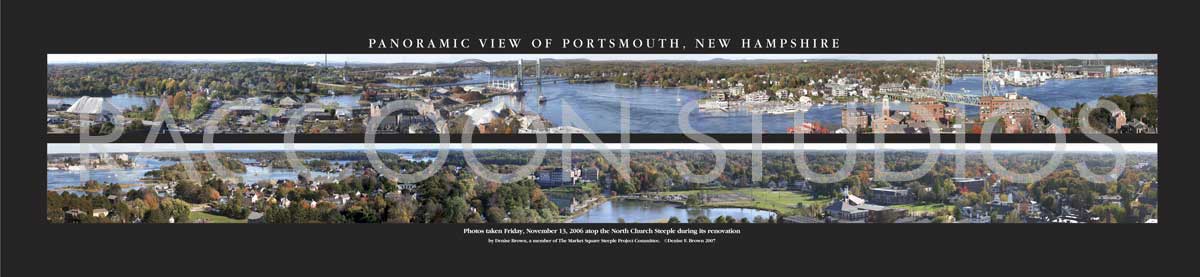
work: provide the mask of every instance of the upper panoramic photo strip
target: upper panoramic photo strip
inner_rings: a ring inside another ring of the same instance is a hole
[[[563,133],[632,134],[751,134],[757,121],[765,134],[807,133],[812,134],[874,133],[903,134],[949,133],[1040,134],[1093,132],[1115,134],[1155,134],[1158,127],[1158,54],[808,54],[804,55],[748,54],[48,54],[47,131],[53,134],[110,134],[116,132],[177,131],[182,133],[253,134],[365,134],[371,128],[378,134],[486,133],[493,134]]]

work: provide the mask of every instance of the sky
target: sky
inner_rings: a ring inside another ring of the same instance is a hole
[[[803,60],[808,59],[879,60],[935,60],[938,55],[944,55],[949,60],[980,60],[981,54],[328,54],[328,61],[334,64],[347,63],[446,63],[469,59],[477,59],[487,61],[509,61],[519,59],[551,58],[556,59],[584,59],[600,61],[625,60],[697,60],[726,59],[733,60],[778,59]],[[247,61],[285,63],[309,63],[325,61],[326,54],[47,54],[48,64],[80,63],[106,63],[164,61],[220,62]],[[1000,60],[1023,59],[1095,59],[1097,54],[993,54],[991,58]],[[1158,54],[1099,54],[1100,59],[1156,60]]]
[[[120,153],[165,152],[177,151],[178,144],[167,143],[147,144],[64,144],[50,143],[47,147],[47,154],[78,154],[84,146],[87,153]],[[217,151],[285,151],[284,144],[231,143],[213,144],[209,147],[201,143],[183,144],[188,151],[204,151],[210,148]],[[307,144],[294,144],[294,151],[363,151],[366,147],[361,143],[311,143]],[[710,150],[707,145],[696,143],[690,144],[641,143],[629,144],[630,150]],[[1004,143],[991,145],[992,151],[1055,151],[1055,143]],[[481,143],[470,145],[474,150],[532,150],[537,148],[535,143],[521,144],[492,144]],[[380,151],[393,150],[438,150],[438,144],[390,144],[378,143],[375,148]],[[1105,144],[1084,143],[1066,143],[1066,152],[1113,152]],[[1121,145],[1126,152],[1157,153],[1157,143],[1126,143]],[[894,150],[928,150],[932,146],[927,143],[894,143],[884,145],[883,149]],[[834,143],[815,144],[804,144],[805,150],[846,150],[846,144]],[[763,151],[793,150],[795,146],[789,143],[762,144]],[[752,150],[753,143],[726,143],[720,145],[726,150]],[[598,148],[593,144],[582,142],[570,144],[572,150],[592,150]],[[875,149],[874,143],[860,143],[855,146],[857,150],[866,151]],[[956,146],[952,143],[942,143],[937,146],[944,150],[953,150]],[[966,149],[972,151],[981,150],[981,144],[967,144]],[[546,149],[551,150],[563,149],[563,144],[547,144]],[[610,151],[620,149],[620,144],[604,144]],[[462,144],[449,144],[448,150],[462,150]]]

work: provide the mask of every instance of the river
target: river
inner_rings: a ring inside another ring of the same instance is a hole
[[[763,210],[744,208],[684,208],[676,204],[657,201],[614,199],[592,207],[584,214],[573,219],[571,223],[616,223],[621,219],[628,223],[645,223],[664,222],[672,217],[676,217],[682,222],[687,222],[692,218],[703,215],[714,221],[719,216],[730,216],[739,220],[743,218],[751,221],[757,216],[765,219],[775,215],[774,212]]]
[[[571,125],[600,133],[620,133],[620,109],[622,101],[627,102],[630,110],[630,133],[684,133],[678,122],[679,114],[686,103],[703,98],[707,94],[701,91],[679,88],[637,87],[618,86],[612,83],[588,84],[555,83],[543,85],[542,92],[548,101],[538,104],[536,89],[528,85],[526,97],[504,96],[493,97],[494,103],[503,103],[515,109],[521,108],[538,113],[556,125],[564,125],[563,108],[568,105],[584,123]],[[1089,102],[1108,95],[1131,95],[1158,91],[1157,76],[1124,76],[1113,78],[1095,79],[1051,80],[1039,87],[1004,87],[1002,91],[1015,91],[1024,96],[1052,107],[1070,107],[1078,103]],[[752,118],[749,112],[702,112],[697,109],[689,111],[688,123],[694,130],[710,134],[733,133],[750,133]],[[805,122],[819,122],[832,130],[841,126],[841,110],[843,105],[812,106],[804,115]],[[765,133],[786,133],[789,127],[795,126],[795,114],[763,114],[762,125]],[[982,83],[980,76],[955,79],[946,90],[958,92],[979,93]],[[878,103],[855,103],[859,107],[873,113]],[[889,109],[901,111],[909,109],[905,103],[889,103]],[[966,111],[969,117],[977,116],[979,107],[967,106]]]

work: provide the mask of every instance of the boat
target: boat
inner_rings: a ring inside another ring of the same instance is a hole
[[[788,114],[795,113],[799,111],[799,109],[794,107],[777,107],[767,111],[768,114]]]
[[[703,101],[699,103],[699,108],[702,110],[707,110],[711,111],[714,110],[727,111],[729,105],[727,101]]]
[[[768,110],[767,111],[768,114],[790,114],[798,112],[806,111],[808,110],[799,104],[789,104],[791,105],[778,106]]]

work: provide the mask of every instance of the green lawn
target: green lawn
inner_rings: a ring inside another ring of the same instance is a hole
[[[831,200],[827,198],[815,199],[808,194],[791,191],[777,191],[765,188],[739,188],[730,190],[692,190],[682,191],[660,192],[657,194],[666,195],[690,195],[702,192],[713,194],[735,193],[750,196],[753,200],[707,203],[704,206],[734,207],[740,207],[761,209],[777,211],[786,215],[792,215],[800,213],[800,209],[795,205],[802,202],[805,207],[810,207],[814,206],[823,207],[827,205]]]
[[[205,212],[192,212],[188,214],[190,220],[206,219],[208,223],[248,223],[247,219],[235,219],[219,215],[216,215]]]
[[[952,211],[954,206],[940,203],[935,203],[931,204],[922,204],[920,205],[914,204],[894,205],[889,207],[908,209],[907,210],[912,213],[933,213],[939,210],[943,210]]]

